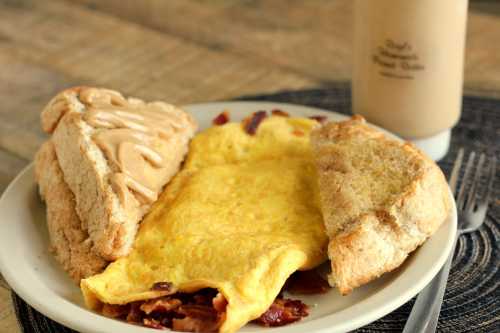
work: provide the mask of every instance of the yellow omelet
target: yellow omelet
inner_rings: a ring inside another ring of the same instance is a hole
[[[317,124],[314,120],[274,116],[263,121],[254,136],[247,135],[240,123],[230,123],[205,130],[192,140],[189,154],[183,169],[172,181],[142,223],[132,251],[128,256],[114,262],[102,273],[83,280],[81,285],[87,306],[96,310],[101,303],[122,304],[161,296],[161,292],[150,290],[154,283],[167,281],[173,283],[180,291],[191,292],[208,287],[217,289],[227,299],[226,317],[219,331],[225,333],[234,332],[266,311],[279,293],[288,277],[296,270],[310,269],[322,263],[326,258],[327,237],[324,230],[319,204],[315,170],[309,146],[309,131]]]
[[[199,168],[222,164],[228,164],[271,159],[280,159],[296,157],[312,162],[313,160],[309,137],[311,129],[318,124],[315,120],[300,118],[291,118],[274,116],[264,120],[258,128],[256,135],[252,136],[247,134],[240,123],[231,123],[221,126],[212,127],[195,136],[191,143],[185,167],[190,168]]]

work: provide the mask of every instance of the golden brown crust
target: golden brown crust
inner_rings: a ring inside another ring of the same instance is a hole
[[[83,89],[88,88],[81,86],[67,89],[61,92],[53,98],[41,112],[41,125],[43,130],[48,134],[52,134],[56,127],[59,122],[66,113],[71,109],[70,96],[79,93]]]
[[[103,152],[94,141],[93,135],[97,130],[86,121],[84,116],[88,106],[80,100],[80,95],[85,91],[91,90],[95,92],[117,96],[124,99],[118,92],[103,89],[84,87],[75,87],[62,92],[52,99],[41,114],[42,127],[46,132],[51,133],[58,161],[64,176],[64,180],[74,195],[76,204],[76,211],[82,223],[82,228],[88,232],[93,242],[95,252],[108,260],[114,260],[127,254],[130,250],[140,221],[151,205],[141,203],[134,197],[125,205],[110,180],[116,171]],[[173,177],[178,170],[187,151],[190,138],[194,135],[196,124],[193,118],[176,108],[182,122],[168,142],[164,143],[168,163],[163,167],[161,179],[166,179],[164,185]],[[137,99],[128,99],[133,103],[144,103]]]
[[[336,285],[342,294],[346,294],[358,287],[399,266],[409,254],[434,233],[447,216],[450,207],[448,187],[443,174],[436,164],[409,143],[402,143],[384,136],[381,132],[366,125],[364,119],[358,117],[339,123],[328,123],[312,132],[311,140],[318,170],[321,201],[325,224],[330,240],[328,252],[332,263],[331,285]]]
[[[124,247],[125,237],[120,237],[126,233],[124,220],[130,220],[138,222],[139,217],[137,210],[121,210],[123,216],[117,216],[112,206],[115,195],[104,177],[103,173],[99,171],[93,160],[85,155],[88,151],[84,136],[81,135],[80,128],[81,116],[74,113],[69,113],[59,121],[59,125],[51,138],[54,142],[59,162],[64,174],[65,181],[76,197],[76,211],[93,240],[96,252],[109,260],[113,260],[126,253],[118,250]],[[123,252],[118,254],[115,252]]]
[[[42,145],[35,157],[35,171],[36,179],[39,185],[40,194],[46,203],[47,207],[47,222],[51,246],[51,250],[57,260],[77,284],[84,278],[91,276],[100,272],[105,268],[108,262],[92,251],[92,242],[88,234],[82,227],[81,222],[76,213],[73,193],[70,190],[64,181],[62,172],[59,166],[52,142],[49,140]]]

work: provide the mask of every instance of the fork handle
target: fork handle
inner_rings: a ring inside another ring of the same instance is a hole
[[[458,238],[456,237],[450,254],[444,265],[439,272],[423,290],[419,294],[404,328],[403,333],[432,333],[436,331],[437,324],[449,274],[454,253]]]

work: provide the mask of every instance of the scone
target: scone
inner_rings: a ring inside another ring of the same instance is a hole
[[[191,116],[175,106],[160,102],[147,103],[136,98],[125,98],[118,92],[111,90],[86,87],[76,87],[62,92],[52,99],[41,113],[42,128],[50,134],[64,179],[74,196],[76,212],[82,223],[82,229],[88,231],[95,253],[107,260],[114,260],[129,253],[136,234],[139,222],[155,201],[165,185],[177,173],[188,149],[189,142],[196,129],[197,125]]]
[[[435,232],[446,217],[450,208],[448,187],[444,175],[436,164],[409,143],[403,143],[387,137],[381,132],[366,125],[362,117],[356,116],[349,120],[336,123],[330,122],[314,130],[311,135],[311,142],[317,166],[322,210],[327,232],[330,239],[328,250],[332,271],[329,280],[330,284],[337,287],[342,294],[346,294],[358,287],[401,265],[407,256]]]
[[[86,231],[82,229],[81,221],[76,213],[74,196],[63,179],[63,175],[58,163],[53,143],[49,139],[41,147],[35,157],[35,175],[39,188],[40,194],[47,207],[47,223],[50,237],[51,251],[56,259],[75,282],[79,283],[81,279],[91,276],[100,272],[106,267],[107,261],[92,251],[93,243]]]

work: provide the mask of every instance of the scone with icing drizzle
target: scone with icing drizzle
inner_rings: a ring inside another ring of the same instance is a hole
[[[161,102],[148,103],[134,98],[126,98],[116,91],[89,87],[75,87],[62,92],[52,99],[42,112],[41,118],[43,130],[50,134],[64,179],[74,196],[76,212],[82,223],[82,229],[87,231],[93,244],[93,251],[106,260],[114,260],[129,253],[135,237],[139,223],[155,201],[163,188],[178,171],[188,149],[189,142],[195,132],[197,125],[192,117],[177,107]]]

